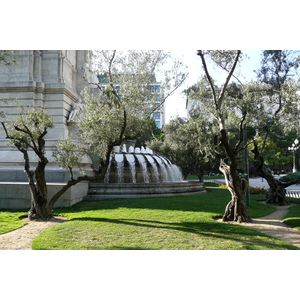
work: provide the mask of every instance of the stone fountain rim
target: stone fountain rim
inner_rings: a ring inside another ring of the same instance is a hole
[[[198,181],[194,181],[185,180],[183,181],[162,182],[156,183],[151,182],[147,183],[112,183],[94,182],[90,184],[93,184],[105,186],[111,186],[109,185],[116,186],[120,186],[124,187],[124,186],[128,187],[133,186],[135,187],[140,186],[138,187],[147,186],[157,186],[155,187],[162,186],[169,186],[188,185],[203,185],[203,183]]]

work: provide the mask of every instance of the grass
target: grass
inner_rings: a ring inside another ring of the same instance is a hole
[[[300,199],[296,198],[288,198],[291,203],[299,204],[297,206],[291,207],[289,209],[288,213],[285,217],[283,221],[285,224],[291,227],[293,227],[299,230],[300,230]]]
[[[213,218],[222,215],[225,207],[230,198],[228,190],[219,188],[212,188],[209,193],[193,196],[181,196],[166,198],[121,199],[93,202],[81,202],[70,208],[55,209],[55,213],[69,218],[70,221],[50,228],[39,235],[32,243],[32,249],[70,250],[74,249],[81,250],[85,249],[96,250],[104,249],[109,250],[136,249],[167,250],[230,249],[228,250],[241,249],[299,249],[287,243],[242,226],[216,222]],[[263,196],[254,194],[251,198],[251,204],[248,208],[249,214],[253,217],[259,217],[273,212],[276,208],[259,203]]]
[[[26,213],[22,212],[12,211],[0,211],[0,234],[6,233],[19,228],[25,225],[27,223],[19,219],[21,218],[19,217],[26,216]]]
[[[205,180],[218,179],[224,179],[224,176],[221,174],[217,175],[212,175],[214,176],[210,175],[211,176],[207,175],[204,175],[203,179]],[[191,175],[188,175],[187,179],[190,180],[199,180],[198,176],[194,174],[189,174]]]

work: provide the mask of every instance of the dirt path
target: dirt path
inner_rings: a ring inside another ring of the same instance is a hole
[[[293,203],[292,205],[282,206],[277,206],[275,212],[271,214],[264,217],[258,218],[254,218],[252,223],[243,223],[238,224],[250,228],[271,236],[288,242],[300,248],[300,230],[289,227],[282,221],[286,214],[287,214],[290,207],[295,206]],[[229,223],[236,224],[234,221]]]
[[[266,234],[288,242],[300,248],[300,230],[288,226],[282,222],[283,219],[288,212],[288,209],[295,205],[290,205],[288,206],[280,206],[276,207],[276,211],[273,213],[264,217],[253,219],[253,223],[243,223],[242,225],[259,231]]]
[[[27,218],[21,220],[29,223],[22,227],[13,231],[0,235],[0,250],[31,250],[31,244],[34,239],[43,231],[55,225],[68,221],[68,219],[60,216],[55,216],[46,222],[37,220],[31,221]]]
[[[31,250],[31,244],[35,237],[48,228],[61,223],[68,221],[67,218],[57,216],[46,222],[42,221],[31,221],[27,218],[22,220],[29,223],[18,229],[1,235],[0,236],[0,250]],[[287,213],[289,208],[294,205],[288,206],[277,206],[275,212],[265,217],[253,219],[253,223],[242,223],[241,225],[251,228],[266,234],[288,242],[300,248],[300,230],[289,227],[282,222],[282,220]],[[235,224],[237,223],[233,222],[231,223]]]

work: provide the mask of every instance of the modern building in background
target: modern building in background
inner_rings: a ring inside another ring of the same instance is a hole
[[[157,111],[152,114],[152,119],[153,117],[155,121],[157,126],[160,130],[165,123],[165,118],[164,109],[165,107],[163,103],[157,110]],[[151,85],[150,88],[151,93],[156,94],[157,96],[157,105],[159,105],[161,103],[162,99],[161,84],[156,82]]]
[[[162,95],[161,84],[157,82],[154,80],[152,84],[150,84],[150,90],[151,94],[156,95],[156,99],[157,99],[156,105],[158,106],[158,109],[153,113],[151,117],[155,120],[157,127],[161,129],[162,127],[165,123],[164,104],[160,105],[162,99]],[[106,78],[108,78],[106,76],[102,75],[98,75],[99,84],[101,87],[103,91],[104,91],[107,85],[109,84]],[[120,87],[116,84],[115,88],[116,88],[117,93],[119,91]]]

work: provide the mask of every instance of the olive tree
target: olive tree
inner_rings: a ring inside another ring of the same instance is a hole
[[[294,130],[298,133],[299,121],[299,109],[298,105],[299,99],[299,83],[291,77],[295,72],[299,64],[299,53],[296,51],[280,50],[265,50],[262,55],[261,68],[257,71],[258,79],[262,82],[268,85],[264,99],[259,107],[259,111],[263,115],[257,119],[258,136],[262,142],[258,143],[259,139],[254,140],[254,147],[252,151],[254,155],[254,162],[256,173],[260,176],[266,179],[270,187],[267,194],[267,203],[280,205],[289,204],[285,195],[285,188],[297,182],[297,180],[284,183],[274,177],[271,168],[265,163],[267,148],[267,143],[271,135],[277,131],[279,125],[283,126],[285,132]]]
[[[218,134],[216,137],[216,150],[219,145],[223,151],[219,153],[220,159],[220,170],[225,176],[227,186],[231,194],[232,199],[226,207],[223,217],[223,221],[249,222],[251,219],[247,212],[243,197],[248,186],[248,182],[241,178],[238,171],[238,156],[244,148],[243,139],[243,130],[245,126],[249,112],[253,106],[253,101],[257,98],[250,84],[244,88],[239,80],[234,74],[236,68],[241,57],[241,50],[229,51],[210,51],[198,50],[196,54],[200,57],[205,74],[206,88],[199,90],[198,95],[199,99],[204,105],[210,109],[211,116],[215,121],[218,127]],[[226,72],[226,77],[223,85],[219,88],[215,83],[208,68],[207,59],[213,59],[217,66]],[[231,133],[229,119],[233,119],[237,130]],[[230,80],[234,78],[236,80],[235,84],[230,85]],[[243,93],[240,92],[239,86],[243,87]]]
[[[24,162],[24,171],[28,180],[31,197],[31,206],[28,215],[29,219],[40,219],[47,220],[52,217],[52,210],[54,205],[61,196],[72,186],[84,180],[94,180],[86,176],[80,176],[74,179],[73,172],[73,168],[77,167],[81,168],[81,157],[85,154],[86,150],[79,145],[73,142],[69,138],[59,141],[53,154],[56,161],[60,166],[66,169],[70,172],[70,180],[56,193],[49,200],[45,173],[45,169],[49,162],[45,152],[46,142],[46,136],[48,132],[53,126],[53,121],[45,109],[36,107],[26,108],[19,106],[19,116],[13,121],[1,121],[2,125],[9,143],[13,145],[23,154]],[[37,163],[30,160],[30,152],[33,152],[37,158]]]
[[[1,122],[6,134],[6,138],[23,154],[24,162],[24,170],[28,179],[31,196],[31,207],[28,213],[29,218],[46,218],[45,214],[47,202],[47,188],[45,176],[45,170],[46,166],[49,162],[45,154],[45,137],[49,129],[53,127],[53,123],[51,117],[42,109],[33,108],[29,110],[25,111],[25,109],[21,107],[19,112],[19,116],[12,122]],[[35,170],[31,170],[31,164],[29,156],[29,152],[30,150],[34,152],[38,159]]]

